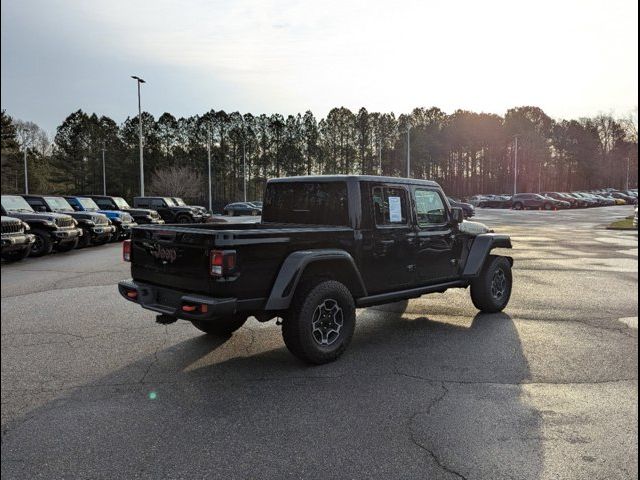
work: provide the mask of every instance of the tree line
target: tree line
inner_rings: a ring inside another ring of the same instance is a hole
[[[201,115],[179,118],[166,112],[156,119],[146,111],[142,113],[145,176],[148,194],[183,196],[190,201],[206,204],[208,196],[208,151],[211,156],[213,177],[212,192],[216,205],[243,199],[243,174],[245,174],[249,200],[260,198],[267,178],[295,175],[338,174],[406,175],[407,152],[410,148],[410,173],[412,177],[436,180],[451,195],[463,197],[481,193],[505,193],[513,191],[516,137],[518,164],[518,191],[575,190],[625,186],[628,178],[632,186],[637,186],[638,164],[637,124],[633,119],[615,119],[610,114],[574,120],[554,120],[537,107],[526,106],[509,109],[504,116],[460,110],[447,114],[438,108],[416,108],[409,114],[369,112],[363,108],[356,112],[343,107],[333,109],[320,121],[310,111],[295,115],[257,115],[211,110]],[[70,114],[58,127],[52,142],[36,124],[13,119],[2,110],[2,193],[16,193],[24,191],[24,151],[28,161],[30,191],[46,193],[102,193],[104,155],[108,194],[130,198],[139,192],[139,116],[128,118],[120,125],[111,118],[78,110]]]

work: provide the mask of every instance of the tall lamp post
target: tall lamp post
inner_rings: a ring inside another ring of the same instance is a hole
[[[141,105],[141,84],[146,82],[141,78],[137,76],[130,76],[137,81],[138,104],[139,116],[139,144],[140,166],[140,195],[144,197],[144,177],[143,154],[143,132],[142,128]]]
[[[212,134],[211,127],[209,124],[207,134],[207,146],[208,168],[208,193],[209,211],[212,212],[212,188],[211,165],[211,138]]]
[[[103,195],[106,196],[106,175],[105,156],[106,147],[105,149],[105,143],[103,140],[102,145],[102,164],[103,184]]]
[[[515,136],[515,143],[514,164],[514,195],[518,194],[517,193],[517,188],[518,166],[518,139],[519,135],[517,133]]]
[[[407,129],[407,178],[411,178],[410,171],[411,156],[410,147],[410,134],[411,126],[412,125],[408,124]]]
[[[27,144],[26,141],[23,145],[24,165],[24,176],[25,190],[25,194],[29,194],[28,179],[28,166],[27,155],[28,147],[27,149]]]

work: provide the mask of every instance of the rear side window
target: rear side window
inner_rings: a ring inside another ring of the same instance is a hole
[[[401,188],[379,186],[372,189],[372,196],[375,225],[380,226],[406,225],[408,212],[406,191]]]
[[[272,183],[268,185],[265,194],[262,217],[262,222],[275,223],[305,224],[339,226],[349,226],[347,186],[345,182],[292,182],[290,183]]]

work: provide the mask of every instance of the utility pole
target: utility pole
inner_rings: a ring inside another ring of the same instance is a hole
[[[209,207],[209,211],[212,212],[212,187],[211,164],[211,136],[212,134],[211,130],[211,126],[209,124],[207,134],[207,145],[208,167],[208,193]]]
[[[23,146],[24,162],[24,176],[25,190],[25,194],[29,194],[28,179],[28,169],[27,152],[27,148],[26,141]]]
[[[410,171],[411,156],[410,147],[410,134],[411,126],[412,125],[408,124],[407,129],[407,178],[411,178]]]
[[[518,135],[515,135],[515,143],[514,164],[514,195],[518,194],[517,193],[517,186],[518,164]]]
[[[103,183],[103,195],[106,196],[106,177],[105,156],[105,143],[103,140],[102,145],[102,163]]]
[[[141,112],[141,84],[146,82],[141,78],[137,76],[130,77],[137,81],[138,104],[139,116],[139,144],[140,166],[140,196],[144,196],[144,175],[143,152],[143,132]]]
[[[382,141],[383,140],[379,139],[379,146],[378,150],[379,162],[379,174],[381,177],[382,173]]]
[[[246,165],[246,152],[244,138],[243,140],[243,194],[244,200],[242,201],[246,202],[247,200],[247,186]]]
[[[628,191],[629,189],[630,170],[630,158],[628,155],[627,160],[626,181],[625,184],[625,191]]]

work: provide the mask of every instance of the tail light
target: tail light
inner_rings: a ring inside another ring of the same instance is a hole
[[[122,253],[123,259],[126,263],[131,261],[131,241],[132,240],[128,239],[123,241],[123,248]]]
[[[216,277],[222,277],[227,276],[233,272],[236,266],[236,251],[228,251],[212,250],[210,254],[210,275]]]

